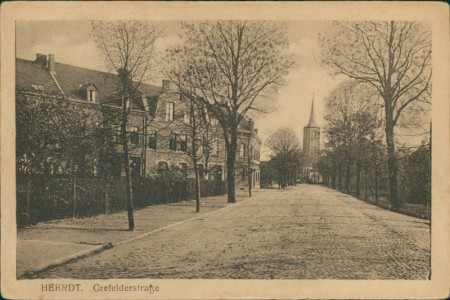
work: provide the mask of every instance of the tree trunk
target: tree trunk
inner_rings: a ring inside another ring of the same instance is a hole
[[[361,163],[359,162],[357,162],[356,167],[356,183],[355,181],[356,187],[355,192],[356,196],[360,196],[360,190],[361,172]]]
[[[26,221],[25,225],[28,226],[32,225],[31,224],[31,194],[32,182],[32,178],[30,174],[27,175],[26,194]]]
[[[234,166],[235,162],[233,157],[232,159],[230,156],[227,156],[227,191],[228,203],[234,203],[236,202],[235,193],[235,181]]]
[[[200,212],[200,196],[201,198],[200,191],[200,180],[198,172],[198,168],[196,160],[194,158],[194,166],[195,184],[195,191],[196,207],[196,211],[197,213]]]
[[[72,217],[75,218],[76,216],[76,178],[75,174],[72,174],[72,184],[71,182],[72,188]]]
[[[374,186],[375,192],[374,190],[375,194],[375,200],[377,204],[379,200],[379,196],[378,191],[379,193],[378,186],[378,168],[376,163],[375,170]]]
[[[394,135],[394,125],[392,119],[387,116],[386,121],[386,127],[385,129],[387,146],[388,164],[388,176],[389,182],[390,202],[393,210],[396,211],[400,208],[400,205],[398,195],[398,188],[397,175],[398,169],[396,156],[395,152]]]
[[[348,193],[352,192],[351,191],[350,187],[351,163],[349,162],[346,163],[345,178],[345,191]]]
[[[341,192],[342,188],[342,169],[339,169],[338,174],[338,190],[340,190]]]
[[[108,181],[106,173],[104,176],[104,200],[105,210],[105,214],[108,214],[109,212],[109,188]]]
[[[364,170],[364,200],[367,200],[367,182],[368,184],[367,179],[367,167],[365,167]]]
[[[125,154],[124,157],[124,163],[126,182],[126,204],[129,228],[128,229],[129,231],[133,231],[135,227],[134,220],[133,206],[132,197],[132,187],[131,174],[129,165],[129,161],[128,154],[125,159]]]
[[[252,197],[252,171],[251,166],[249,166],[248,179],[248,193],[249,197]]]
[[[334,190],[336,187],[336,175],[337,177],[336,171],[337,170],[333,169],[332,174],[331,182],[331,186]]]
[[[135,227],[134,218],[133,208],[132,189],[132,184],[130,166],[129,154],[129,150],[127,138],[126,134],[127,132],[127,126],[128,120],[127,105],[128,99],[123,99],[121,133],[122,137],[123,159],[123,163],[125,172],[126,190],[126,204],[128,219],[128,230],[133,231]]]
[[[231,130],[231,138],[230,142],[227,146],[227,163],[226,167],[227,171],[227,191],[228,203],[236,203],[235,190],[235,161],[237,145],[237,136],[236,127],[233,132],[233,127]]]

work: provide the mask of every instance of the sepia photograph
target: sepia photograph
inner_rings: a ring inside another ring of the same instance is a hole
[[[424,299],[432,295],[448,296],[448,162],[449,158],[448,43],[448,10],[435,17],[420,15],[421,8],[430,9],[430,14],[446,9],[444,5],[397,5],[386,17],[379,13],[374,17],[361,4],[352,11],[367,14],[356,19],[341,8],[332,15],[332,6],[264,3],[256,17],[256,3],[240,3],[226,9],[219,3],[117,3],[114,12],[95,15],[106,5],[82,2],[71,4],[74,9],[67,19],[49,12],[47,18],[21,14],[34,5],[10,5],[1,38],[14,38],[2,56],[11,73],[2,72],[2,116],[2,293],[3,297],[88,298],[230,299],[255,298],[383,298]],[[69,3],[56,2],[55,12],[70,11]],[[323,15],[314,18],[304,12],[320,8]],[[36,9],[44,11],[50,3],[38,3]],[[341,285],[354,293],[338,293]],[[315,291],[306,288],[310,281]]]

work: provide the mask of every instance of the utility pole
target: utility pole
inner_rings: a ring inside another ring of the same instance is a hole
[[[146,168],[147,152],[148,134],[147,129],[148,123],[148,119],[147,115],[145,115],[143,121],[143,134],[142,153],[142,165],[141,169],[142,173],[142,177],[145,178],[146,176]]]
[[[248,142],[248,148],[247,152],[248,162],[248,185],[249,197],[253,196],[252,195],[252,156],[251,141],[250,143],[252,133],[251,130],[249,135]]]

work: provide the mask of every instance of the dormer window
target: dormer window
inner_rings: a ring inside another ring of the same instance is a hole
[[[96,101],[96,91],[94,90],[87,90],[87,98],[88,102],[90,102],[95,103]]]
[[[86,99],[89,102],[93,103],[97,103],[98,101],[98,91],[96,87],[93,83],[90,84],[82,85],[81,84],[79,88],[81,97]]]
[[[41,85],[36,84],[32,84],[32,88],[35,90],[40,91],[44,91],[44,87]]]

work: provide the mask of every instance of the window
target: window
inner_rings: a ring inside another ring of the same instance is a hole
[[[114,125],[113,128],[113,140],[117,143],[121,143],[121,126],[119,125]]]
[[[164,161],[159,161],[157,166],[157,170],[158,174],[162,174],[168,170],[168,163]]]
[[[169,149],[175,151],[177,150],[177,134],[175,133],[171,133],[169,143]]]
[[[95,103],[96,101],[96,91],[94,90],[87,90],[87,98],[88,102],[92,102]]]
[[[157,131],[155,130],[149,132],[148,145],[149,148],[152,149],[156,150],[157,146]]]
[[[184,123],[186,124],[190,124],[190,114],[189,107],[186,105],[184,113]]]
[[[241,172],[241,181],[245,181],[246,179],[246,167],[242,167]]]
[[[240,144],[240,150],[239,154],[240,152],[240,157],[245,157],[246,155],[246,145],[244,144]]]
[[[204,136],[202,140],[202,145],[200,149],[199,150],[200,153],[203,154],[208,155],[209,153],[209,148],[208,139]]]
[[[197,164],[197,170],[199,177],[199,179],[204,179],[204,166],[203,164],[199,164],[198,166]]]
[[[201,145],[197,145],[196,152],[194,152],[198,155],[201,155],[205,153],[204,150],[205,152],[203,145],[199,144]]]
[[[183,152],[187,152],[187,135],[180,135],[179,143],[180,145],[179,150]]]
[[[183,163],[185,162],[179,164],[180,166],[180,170],[183,177],[187,177],[188,173],[188,168],[187,163]]]
[[[133,126],[130,129],[130,140],[131,144],[138,145],[140,144],[140,138],[139,131],[139,127]]]
[[[216,156],[219,156],[220,154],[220,143],[218,139],[216,139],[213,143],[212,147],[213,152],[212,154]]]
[[[135,157],[131,157],[130,160],[131,175],[134,176],[140,176],[141,172],[141,162],[140,158]]]
[[[223,180],[222,179],[222,173],[223,169],[222,166],[218,165],[215,165],[213,169],[212,175],[214,179],[214,180],[219,181]]]
[[[173,102],[166,102],[166,115],[165,120],[168,121],[173,121],[174,119],[174,113],[175,103]]]

